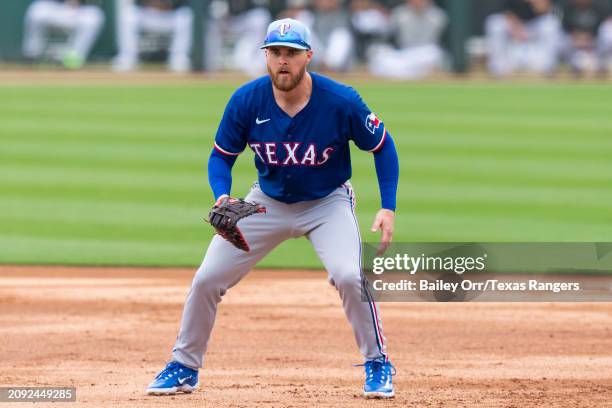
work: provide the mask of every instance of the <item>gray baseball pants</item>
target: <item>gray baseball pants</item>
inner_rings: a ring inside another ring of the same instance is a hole
[[[203,359],[214,324],[218,305],[226,291],[235,285],[267,254],[286,239],[304,236],[309,239],[328,272],[329,281],[337,288],[347,317],[352,327],[356,341],[361,353],[366,360],[386,357],[386,344],[377,307],[374,301],[362,301],[360,261],[361,243],[358,224],[354,212],[354,196],[350,184],[346,183],[322,199],[286,204],[273,199],[263,193],[256,182],[246,198],[247,201],[263,204],[267,210],[267,214],[256,214],[239,221],[239,226],[251,248],[250,253],[239,250],[217,235],[213,239],[201,265],[195,275],[185,303],[181,325],[172,355],[173,359],[189,367],[197,369],[203,366]]]

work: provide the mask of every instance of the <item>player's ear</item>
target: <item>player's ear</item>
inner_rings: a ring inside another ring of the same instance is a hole
[[[307,62],[310,62],[313,56],[313,51],[311,50],[307,50],[306,53],[307,58]]]

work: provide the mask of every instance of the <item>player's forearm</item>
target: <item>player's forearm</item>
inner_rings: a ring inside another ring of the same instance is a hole
[[[374,153],[374,157],[377,176],[381,198],[381,208],[387,209],[395,211],[396,207],[396,198],[399,175],[399,162],[397,153],[393,139],[389,133],[387,133],[386,139],[381,149]]]
[[[226,156],[213,149],[208,162],[208,175],[209,183],[213,192],[216,201],[221,195],[230,195],[232,181],[231,170],[236,160],[237,156]]]

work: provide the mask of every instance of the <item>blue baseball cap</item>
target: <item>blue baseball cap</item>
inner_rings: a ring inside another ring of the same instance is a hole
[[[284,18],[286,19],[277,20],[269,24],[267,31],[267,35],[263,46],[259,47],[262,49],[273,46],[281,46],[305,50],[311,50],[310,41],[311,34],[309,29],[304,24],[297,20],[289,18]]]

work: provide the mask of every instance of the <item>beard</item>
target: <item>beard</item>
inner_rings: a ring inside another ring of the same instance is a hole
[[[271,68],[267,65],[267,69],[273,84],[275,88],[279,90],[284,92],[288,92],[296,88],[300,83],[304,77],[306,70],[306,65],[304,65],[298,72],[296,75],[290,73],[286,74],[282,74],[279,72],[274,73]]]

